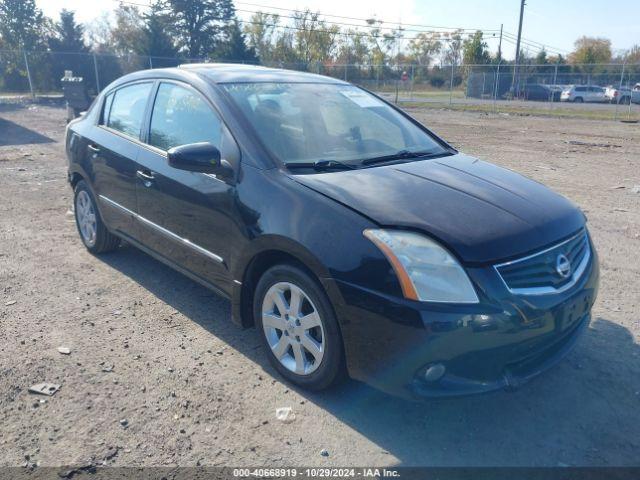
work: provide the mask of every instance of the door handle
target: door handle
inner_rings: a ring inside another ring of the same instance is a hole
[[[100,148],[92,144],[88,144],[87,148],[92,152],[95,154],[101,153],[100,152]]]
[[[155,178],[152,172],[148,170],[139,170],[135,173],[137,177],[142,180],[144,186],[146,187],[150,187]]]

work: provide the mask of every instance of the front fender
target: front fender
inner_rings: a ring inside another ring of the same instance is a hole
[[[246,302],[246,290],[243,285],[252,262],[255,258],[268,252],[282,253],[294,258],[307,267],[323,285],[332,303],[337,306],[344,302],[337,280],[357,284],[369,289],[401,294],[399,284],[388,261],[373,243],[363,236],[363,230],[377,227],[372,221],[353,210],[293,180],[278,170],[260,171],[248,168],[240,185],[238,198],[242,199],[243,210],[255,212],[247,241],[231,257],[230,271],[233,279],[232,298],[234,322],[247,326],[247,322],[242,320],[242,304]]]

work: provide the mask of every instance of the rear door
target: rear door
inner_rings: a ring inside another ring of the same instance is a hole
[[[87,147],[93,174],[93,188],[100,205],[100,212],[111,229],[132,235],[135,229],[133,214],[136,210],[136,182],[137,160],[140,150],[140,137],[153,82],[140,82],[126,85],[115,90],[106,96],[98,126]]]
[[[143,243],[173,262],[226,291],[231,283],[227,266],[228,238],[231,225],[231,209],[234,204],[235,188],[212,175],[176,169],[168,165],[166,153],[171,147],[200,142],[210,142],[221,151],[221,156],[233,164],[239,163],[239,151],[235,142],[211,104],[197,90],[185,84],[171,81],[163,81],[158,84],[146,134],[146,147],[142,149],[138,159],[139,169],[136,187],[143,239]]]
[[[588,101],[593,102],[603,102],[604,100],[604,90],[600,87],[595,86],[591,86],[589,87],[588,88]]]

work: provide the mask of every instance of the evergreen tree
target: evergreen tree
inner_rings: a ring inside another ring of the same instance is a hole
[[[219,45],[217,50],[218,58],[221,60],[240,63],[258,63],[258,59],[254,47],[247,47],[245,36],[240,27],[238,19],[234,19],[227,29],[227,39]]]
[[[2,55],[0,67],[0,87],[12,91],[29,91],[29,84],[27,78],[27,72],[24,57],[33,54],[25,53],[43,49],[44,43],[45,19],[40,9],[36,8],[34,0],[0,0],[0,37],[2,41],[2,48],[10,50]]]
[[[549,63],[548,58],[547,52],[543,47],[536,56],[535,59],[535,64],[538,65],[545,65]]]
[[[174,43],[172,38],[169,33],[170,31],[170,20],[165,10],[164,3],[157,1],[151,5],[149,13],[144,14],[144,20],[145,24],[144,31],[146,42],[146,54],[152,57],[177,57],[178,50]],[[154,61],[154,66],[165,66],[166,59],[160,58]]]
[[[89,50],[84,40],[84,28],[75,21],[75,13],[66,9],[62,9],[60,13],[60,20],[55,24],[54,31],[54,36],[48,39],[49,48],[54,52],[62,52],[87,53]]]
[[[44,17],[41,10],[35,7],[35,0],[0,0],[0,36],[3,40],[4,48],[15,49],[35,50],[43,46],[44,40],[41,34],[44,24]]]
[[[75,12],[64,9],[60,13],[60,20],[54,24],[53,33],[48,40],[49,47],[52,53],[50,57],[51,61],[51,73],[54,81],[57,85],[66,70],[72,71],[75,76],[81,76],[90,84],[94,83],[94,73],[92,67],[92,60],[89,56],[89,49],[84,40],[84,28],[75,21]]]
[[[177,38],[180,50],[186,55],[192,58],[202,58],[213,52],[217,44],[225,39],[226,28],[234,18],[235,10],[232,0],[167,0],[168,11],[173,21],[173,32]]]

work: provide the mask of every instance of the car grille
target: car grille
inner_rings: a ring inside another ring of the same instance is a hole
[[[554,246],[532,255],[495,266],[496,269],[507,287],[512,293],[521,294],[544,294],[561,292],[571,287],[583,274],[588,264],[590,256],[590,250],[588,238],[585,229],[569,239]]]

